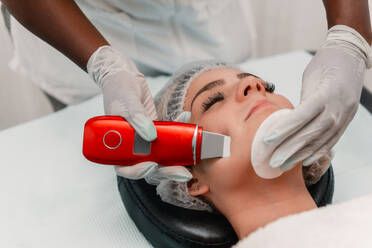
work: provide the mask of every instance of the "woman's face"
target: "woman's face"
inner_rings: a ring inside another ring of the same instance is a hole
[[[264,87],[265,82],[261,79],[237,69],[225,68],[221,68],[208,71],[195,78],[188,89],[185,100],[184,110],[192,112],[190,122],[200,125],[204,130],[231,136],[231,153],[230,157],[209,159],[203,161],[198,165],[194,166],[192,172],[200,180],[209,185],[209,191],[226,190],[230,191],[238,189],[243,181],[247,181],[249,176],[257,180],[262,180],[255,175],[251,163],[251,146],[255,133],[262,122],[271,114],[279,109],[288,108],[293,108],[292,104],[283,96],[273,93],[267,92]]]

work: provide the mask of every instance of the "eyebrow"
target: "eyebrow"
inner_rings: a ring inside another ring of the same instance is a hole
[[[261,79],[261,78],[253,74],[245,72],[244,72],[237,74],[237,76],[239,79],[249,76],[257,77],[255,78]]]
[[[192,100],[190,109],[192,109],[193,104],[197,97],[198,96],[204,92],[211,89],[221,85],[225,84],[225,81],[222,79],[220,79],[209,83],[200,89],[195,95]]]
[[[192,100],[190,109],[192,109],[193,104],[197,97],[198,96],[204,92],[211,89],[221,85],[225,84],[225,82],[223,79],[219,79],[209,83],[200,89],[195,95]],[[240,79],[248,76],[252,76],[260,79],[261,78],[257,76],[250,73],[245,72],[237,74],[237,78]]]

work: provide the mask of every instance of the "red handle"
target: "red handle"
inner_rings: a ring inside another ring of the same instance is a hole
[[[173,122],[154,121],[158,137],[150,144],[135,136],[135,131],[123,117],[117,116],[100,116],[89,119],[86,123],[84,128],[83,151],[84,156],[90,161],[102,164],[117,165],[133,165],[141,162],[152,161],[164,166],[179,165],[183,166],[196,164],[200,162],[202,128],[192,124]],[[135,144],[138,148],[139,143],[145,143],[144,146],[150,148],[148,154],[143,154],[135,153]]]

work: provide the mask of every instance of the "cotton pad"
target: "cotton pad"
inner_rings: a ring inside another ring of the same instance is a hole
[[[273,113],[267,118],[264,120],[258,129],[252,143],[251,156],[251,160],[253,168],[256,174],[261,178],[270,179],[278,177],[284,172],[280,170],[280,167],[276,168],[272,168],[269,166],[270,160],[275,149],[265,144],[263,140],[264,136],[268,134],[268,132],[277,121],[282,118],[292,110],[288,109],[282,109]]]

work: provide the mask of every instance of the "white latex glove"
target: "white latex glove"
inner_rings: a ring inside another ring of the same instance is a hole
[[[140,73],[133,62],[128,58],[110,46],[102,46],[93,53],[88,61],[87,68],[88,73],[102,90],[104,103],[105,114],[110,115],[118,115],[124,117],[141,137],[148,141],[154,140],[157,136],[155,127],[152,121],[157,118],[157,115],[151,93],[145,79],[144,75]],[[118,175],[132,179],[139,179],[155,173],[158,167],[156,163],[146,162],[131,166],[121,166],[116,168]]]
[[[157,136],[155,127],[152,121],[157,118],[157,115],[151,93],[145,79],[144,75],[140,73],[132,61],[110,46],[102,46],[95,51],[91,56],[88,62],[87,67],[88,73],[102,90],[104,103],[105,114],[110,115],[118,115],[124,117],[142,138],[148,141],[154,140]]]
[[[263,139],[265,144],[276,149],[270,160],[270,166],[274,168],[279,167],[284,171],[291,169],[300,161],[304,160],[303,165],[308,166],[329,152],[342,135],[355,114],[359,104],[366,68],[371,66],[371,49],[369,45],[359,33],[353,29],[342,25],[338,25],[330,28],[325,42],[308,65],[303,75],[301,98],[300,104],[292,111],[271,127]]]

